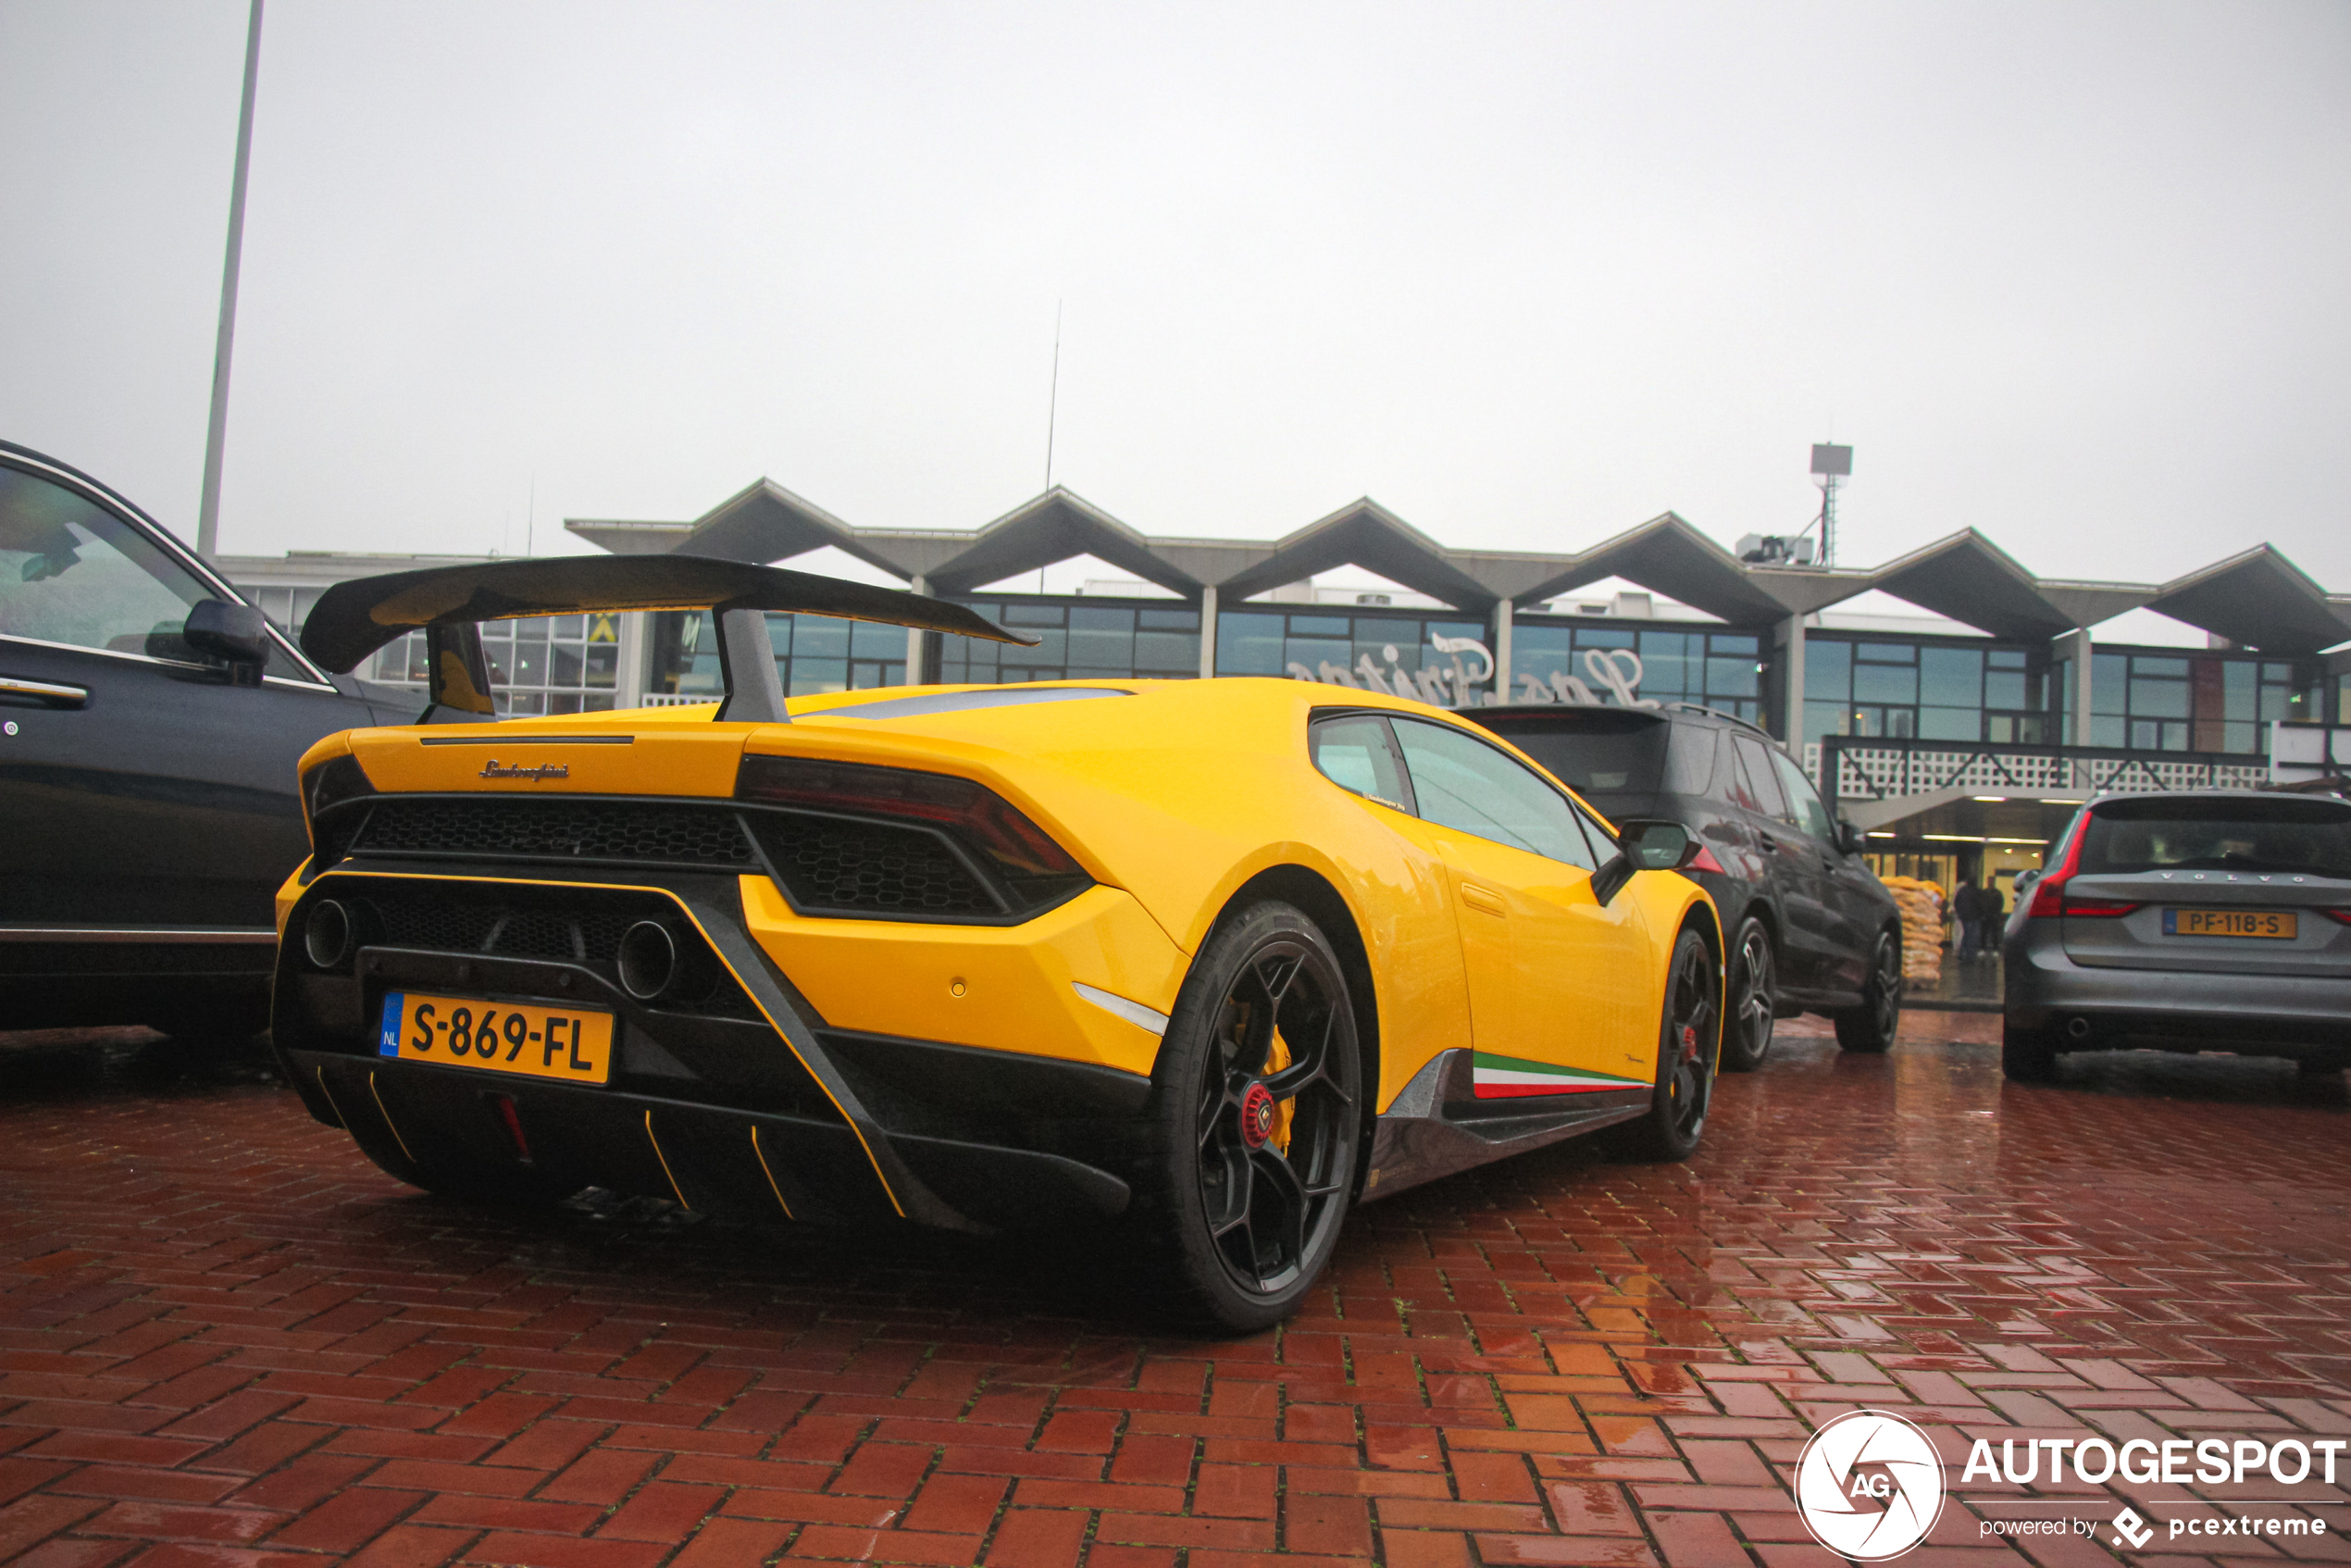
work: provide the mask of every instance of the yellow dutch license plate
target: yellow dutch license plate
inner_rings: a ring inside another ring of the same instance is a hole
[[[610,1076],[614,1017],[609,1012],[393,991],[385,996],[380,1022],[379,1056],[541,1077],[604,1084]]]
[[[2164,934],[2178,936],[2294,940],[2297,934],[2297,916],[2295,913],[2201,909],[2165,909],[2163,923]]]

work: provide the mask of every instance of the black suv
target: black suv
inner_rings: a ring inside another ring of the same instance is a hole
[[[0,441],[0,1029],[146,1022],[180,1036],[238,1036],[264,1024],[275,950],[274,891],[309,850],[297,796],[297,760],[315,740],[342,728],[413,719],[417,699],[322,672],[209,566],[121,496],[75,469],[22,447]]]
[[[1884,1052],[1894,1039],[1903,992],[1901,920],[1892,896],[1860,858],[1861,836],[1849,823],[1834,823],[1803,770],[1764,731],[1729,716],[1683,703],[1663,709],[1548,704],[1463,709],[1459,716],[1501,734],[1611,818],[1668,818],[1686,825],[1709,852],[1685,872],[1707,889],[1722,915],[1730,955],[1723,1064],[1751,1071],[1768,1053],[1775,1019],[1811,1010],[1832,1018],[1842,1048]]]

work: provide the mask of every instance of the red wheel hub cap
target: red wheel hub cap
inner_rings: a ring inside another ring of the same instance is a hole
[[[1239,1112],[1240,1129],[1245,1143],[1251,1151],[1262,1147],[1273,1133],[1277,1116],[1275,1099],[1263,1083],[1251,1083],[1242,1098]]]

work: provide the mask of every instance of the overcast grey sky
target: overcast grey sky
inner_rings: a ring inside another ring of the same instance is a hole
[[[1840,560],[1865,566],[1972,524],[2044,574],[2157,580],[2268,539],[2337,592],[2351,589],[2351,6],[2331,0],[1930,5],[724,5],[271,0],[264,42],[220,547],[519,552],[532,487],[542,552],[563,516],[689,518],[764,473],[860,526],[972,528],[1041,488],[1055,300],[1065,301],[1055,478],[1147,532],[1272,537],[1367,492],[1449,545],[1569,551],[1672,507],[1720,539],[1799,527],[1815,509],[1806,447],[1832,437],[1858,448]],[[246,7],[243,0],[0,0],[0,430],[114,481],[185,537],[193,535]]]

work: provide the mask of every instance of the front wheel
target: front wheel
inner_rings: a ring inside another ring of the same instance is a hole
[[[1656,1082],[1649,1109],[1634,1126],[1634,1145],[1648,1158],[1664,1161],[1686,1160],[1700,1141],[1710,1101],[1716,1060],[1722,1042],[1719,966],[1700,934],[1685,928],[1677,940],[1668,973]]]
[[[1364,1110],[1358,1037],[1348,985],[1331,945],[1306,914],[1286,903],[1266,902],[1223,924],[1205,945],[1177,1001],[1154,1074],[1154,1151],[1140,1197],[1151,1264],[1168,1277],[1168,1304],[1178,1317],[1246,1333],[1287,1317],[1311,1289],[1335,1250],[1350,1199]]]
[[[1865,1053],[1885,1053],[1893,1045],[1898,1026],[1904,983],[1898,934],[1891,929],[1881,933],[1873,951],[1860,1007],[1837,1014],[1834,1020],[1839,1046],[1846,1051]]]
[[[1750,917],[1741,924],[1733,946],[1728,984],[1728,1010],[1724,1028],[1721,1064],[1725,1070],[1746,1072],[1760,1068],[1771,1049],[1775,1023],[1775,959],[1769,933],[1760,920]]]

